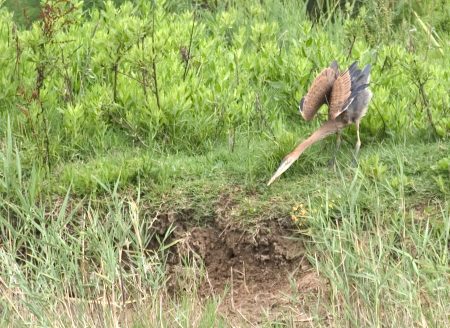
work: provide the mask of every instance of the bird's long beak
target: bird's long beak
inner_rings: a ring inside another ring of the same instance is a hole
[[[286,157],[281,163],[279,167],[273,176],[272,176],[267,185],[269,186],[280,176],[292,165],[295,160],[291,160],[293,159],[289,157]]]

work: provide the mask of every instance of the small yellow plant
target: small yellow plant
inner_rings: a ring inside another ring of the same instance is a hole
[[[291,216],[291,220],[296,223],[299,222],[300,219],[304,219],[307,217],[308,213],[303,203],[299,203],[301,204],[296,204],[296,205],[292,207]]]

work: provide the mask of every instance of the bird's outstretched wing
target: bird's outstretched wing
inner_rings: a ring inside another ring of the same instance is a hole
[[[330,66],[326,68],[316,77],[308,91],[306,95],[301,99],[300,104],[300,111],[304,119],[308,121],[312,119],[315,115],[320,107],[325,103],[329,101],[329,96],[336,79],[338,76],[338,65],[336,61],[333,61]]]
[[[330,112],[329,110],[330,119],[335,119],[348,108],[358,94],[368,86],[368,78],[370,70],[370,64],[362,71],[358,69],[357,62],[354,62],[346,71],[339,75],[332,87],[330,99]]]

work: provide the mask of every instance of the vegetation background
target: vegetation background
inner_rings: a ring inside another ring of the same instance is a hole
[[[223,195],[229,197],[234,206],[227,216],[230,225],[247,232],[276,219],[293,221],[292,237],[306,244],[306,255],[320,276],[329,283],[327,293],[317,296],[309,310],[309,324],[316,326],[449,326],[450,300],[449,234],[450,156],[450,58],[449,54],[450,8],[447,0],[421,1],[410,0],[310,1],[269,0],[259,1],[69,1],[25,1],[3,0],[0,13],[0,257],[3,264],[0,270],[0,319],[5,326],[37,325],[46,326],[117,324],[125,308],[131,313],[131,325],[228,326],[229,318],[219,310],[222,294],[206,299],[194,293],[204,268],[186,260],[185,267],[193,269],[188,290],[168,295],[166,261],[178,239],[172,237],[173,227],[157,232],[158,217],[170,213],[200,226],[211,224]],[[361,126],[363,144],[357,168],[349,166],[355,131],[348,128],[336,173],[326,165],[334,145],[332,137],[312,148],[271,188],[264,186],[283,156],[324,121],[304,122],[297,116],[297,104],[317,72],[336,58],[343,68],[356,60],[373,65],[371,87],[374,97]],[[293,325],[294,311],[276,319],[266,315],[264,325]],[[78,313],[69,310],[76,302]]]

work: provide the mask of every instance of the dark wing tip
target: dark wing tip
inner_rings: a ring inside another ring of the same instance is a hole
[[[358,68],[358,61],[354,61],[349,67],[348,70],[351,74]]]
[[[358,69],[360,68],[354,68],[351,72],[350,70],[352,86],[352,91],[360,87],[361,85],[369,83],[371,66],[372,65],[368,64],[363,68],[363,70]]]
[[[369,75],[371,71],[371,66],[372,68],[371,64],[367,64],[364,68],[362,73],[364,76],[368,76]]]

